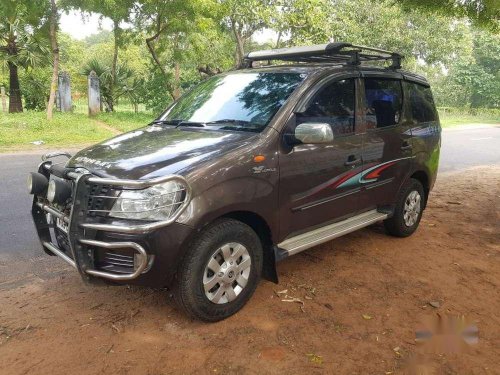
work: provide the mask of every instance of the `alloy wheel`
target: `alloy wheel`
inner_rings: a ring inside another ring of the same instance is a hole
[[[404,207],[403,214],[404,221],[406,226],[409,227],[413,226],[417,222],[421,209],[421,197],[418,191],[414,190],[413,189],[407,197],[405,201]]]
[[[203,286],[206,297],[212,302],[216,304],[223,304],[228,303],[236,299],[237,297],[247,285],[251,269],[251,257],[246,247],[240,243],[232,242],[224,245],[217,249],[210,258],[205,268],[203,276]]]

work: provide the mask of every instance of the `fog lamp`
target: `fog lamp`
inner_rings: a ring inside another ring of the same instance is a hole
[[[29,193],[30,194],[37,194],[37,195],[41,194],[46,190],[49,183],[47,178],[43,174],[34,172],[31,172],[28,176],[27,181],[27,185]]]
[[[66,202],[71,196],[71,186],[67,183],[61,180],[54,179],[49,182],[47,192],[47,198],[50,202],[55,203],[59,203],[61,204]]]

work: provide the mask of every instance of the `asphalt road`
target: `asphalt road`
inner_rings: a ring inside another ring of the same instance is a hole
[[[57,272],[61,272],[68,268],[63,262],[47,255],[43,252],[37,238],[30,215],[31,201],[30,197],[26,192],[26,177],[28,172],[36,170],[41,153],[0,154],[0,287],[11,285],[31,277],[37,277],[44,278]],[[486,126],[482,127],[475,126],[467,129],[462,128],[443,131],[440,165],[440,173],[460,170],[475,166],[488,165],[500,165],[500,127]]]

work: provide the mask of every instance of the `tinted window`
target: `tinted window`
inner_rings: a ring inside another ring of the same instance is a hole
[[[365,96],[367,109],[366,118],[368,129],[375,128],[381,128],[398,124],[401,117],[402,109],[402,88],[399,80],[365,78]]]
[[[408,89],[409,100],[410,108],[410,112],[414,120],[418,122],[428,122],[437,120],[437,114],[432,95],[430,88],[425,86],[414,83],[406,82]]]
[[[183,96],[167,111],[158,119],[165,121],[175,121],[179,120],[204,123],[219,122],[219,124],[207,124],[207,126],[214,126],[225,129],[260,130],[264,128],[294,90],[305,77],[302,73],[244,73],[240,72],[211,77],[194,88]]]
[[[331,124],[334,135],[347,134],[354,133],[355,103],[355,83],[353,79],[347,80],[337,81],[320,90],[314,97],[306,110],[299,117],[299,123],[310,122],[318,122]]]

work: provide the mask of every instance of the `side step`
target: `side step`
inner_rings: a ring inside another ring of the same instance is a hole
[[[344,235],[365,227],[387,218],[389,214],[372,210],[347,219],[340,222],[334,223],[288,239],[278,244],[277,247],[283,251],[285,257],[293,255],[312,247],[329,241],[333,239]]]

